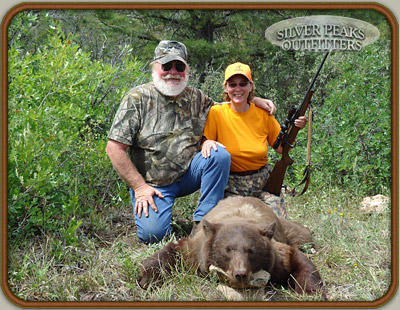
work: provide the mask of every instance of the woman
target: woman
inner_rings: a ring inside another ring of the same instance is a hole
[[[225,72],[224,90],[225,100],[229,102],[228,104],[213,106],[209,112],[204,130],[204,142],[202,146],[202,157],[208,158],[212,149],[216,150],[217,145],[224,146],[231,156],[230,176],[225,192],[225,196],[236,195],[258,197],[271,206],[278,216],[288,217],[281,197],[277,197],[262,190],[273,168],[268,162],[268,145],[273,145],[281,129],[276,119],[266,111],[258,108],[252,102],[255,89],[251,74],[251,69],[247,64],[235,63],[228,66]],[[304,116],[295,121],[295,127],[304,128],[307,120]],[[282,154],[282,145],[275,150]]]

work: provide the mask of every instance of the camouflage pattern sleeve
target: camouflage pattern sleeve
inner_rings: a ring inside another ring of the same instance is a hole
[[[122,101],[120,106],[116,114],[111,128],[109,133],[108,138],[130,146],[133,145],[134,141],[135,133],[139,131],[140,125],[140,111],[138,108],[140,100],[140,96],[132,92],[128,93]]]

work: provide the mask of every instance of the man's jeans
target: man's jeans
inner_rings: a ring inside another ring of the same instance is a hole
[[[149,205],[149,217],[146,218],[143,213],[141,218],[135,214],[135,220],[139,239],[143,242],[150,243],[157,242],[167,235],[171,233],[172,229],[171,225],[172,207],[176,198],[188,195],[200,189],[201,196],[198,202],[198,206],[193,215],[193,221],[200,221],[224,196],[224,191],[228,181],[230,165],[230,154],[223,148],[218,145],[218,151],[211,150],[211,155],[208,159],[203,158],[200,152],[196,154],[191,163],[189,168],[180,181],[164,187],[154,187],[164,195],[163,200],[154,194],[153,198],[158,210],[157,214]],[[136,201],[134,192],[130,188],[130,193],[133,207]]]

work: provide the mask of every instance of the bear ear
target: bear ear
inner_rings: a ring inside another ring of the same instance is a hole
[[[261,235],[265,236],[269,238],[272,238],[274,234],[276,226],[276,222],[274,221],[262,229],[260,231]]]
[[[203,230],[206,236],[209,237],[215,234],[216,230],[217,230],[218,226],[217,224],[214,224],[208,221],[203,219],[201,222],[202,222]]]

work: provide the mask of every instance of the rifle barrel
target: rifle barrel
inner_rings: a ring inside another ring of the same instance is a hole
[[[308,88],[305,95],[303,100],[294,118],[293,117],[293,121],[299,117],[298,112],[299,114],[299,111],[302,107],[307,99],[308,96],[310,92],[311,92],[317,78],[324,64],[324,63],[328,56],[330,52],[329,50],[325,55],[317,70],[316,74],[314,75],[313,79]]]
[[[325,55],[317,70],[316,74],[315,74],[313,79],[307,90],[306,95],[304,99],[304,101],[308,93],[312,88],[313,87],[316,80],[322,68],[322,67],[330,52],[329,50]]]

